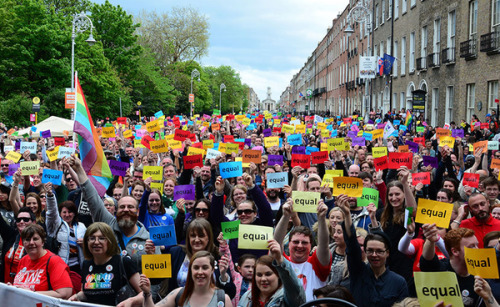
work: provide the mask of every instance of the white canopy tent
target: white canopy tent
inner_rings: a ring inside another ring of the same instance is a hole
[[[36,132],[32,132],[31,127],[19,131],[18,135],[21,136],[25,134],[29,134],[31,132],[31,137],[35,138],[39,138],[41,131],[51,130],[51,137],[58,136],[64,136],[63,131],[68,131],[70,136],[72,135],[74,122],[73,120],[62,118],[56,116],[52,116],[34,126],[37,128]]]

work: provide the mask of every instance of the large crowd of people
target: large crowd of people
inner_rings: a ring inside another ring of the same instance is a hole
[[[1,124],[0,213],[1,254],[0,279],[7,285],[61,299],[113,306],[190,306],[295,307],[319,298],[338,298],[358,306],[418,306],[419,286],[415,272],[453,272],[456,276],[463,306],[500,306],[500,280],[469,273],[466,249],[492,249],[500,257],[500,131],[496,114],[488,114],[483,121],[474,116],[472,122],[447,123],[442,127],[431,127],[421,118],[407,110],[386,113],[369,112],[364,119],[359,113],[348,116],[297,115],[263,112],[235,115],[167,116],[120,120],[98,120],[95,124],[104,156],[109,165],[126,165],[120,175],[114,169],[105,193],[101,193],[85,167],[86,160],[69,133],[56,141],[53,137],[21,136]],[[273,230],[264,247],[244,245],[241,237],[227,238],[226,224],[239,220],[239,228]],[[142,264],[145,255],[170,255],[171,278],[146,277]],[[444,227],[437,219],[421,224],[417,217],[422,200],[431,200],[452,209]],[[174,245],[160,245],[151,235],[154,227],[172,226],[175,230]],[[335,181],[350,179],[362,181],[363,196],[355,197],[353,190],[335,188]],[[304,210],[296,200],[305,195],[317,195],[313,210]],[[75,154],[53,157],[54,150],[62,147],[75,148]],[[35,162],[37,172],[28,176],[22,162]],[[36,143],[35,150],[22,150],[22,143]],[[58,185],[51,176],[53,170],[62,174]],[[153,165],[161,170],[159,176],[150,176]],[[433,306],[446,306],[445,302],[437,296]]]

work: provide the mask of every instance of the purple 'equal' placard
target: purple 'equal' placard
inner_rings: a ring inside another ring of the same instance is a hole
[[[277,165],[283,166],[283,156],[279,155],[268,155],[268,166],[272,166]]]
[[[272,133],[271,129],[264,129],[263,132],[264,136],[267,137],[271,136],[272,134]]]
[[[384,129],[386,124],[384,123],[379,123],[381,124],[377,124],[377,129]]]
[[[292,149],[292,154],[305,154],[305,146],[293,146]],[[269,163],[268,164],[269,166]]]
[[[16,140],[15,145],[15,149],[13,150],[20,150],[21,140]]]
[[[366,144],[365,138],[363,137],[354,137],[352,141],[352,146],[365,146]]]
[[[462,129],[452,129],[452,137],[456,138],[457,137],[464,138],[464,130]]]
[[[352,138],[358,137],[357,136],[357,132],[355,131],[348,131],[347,136],[347,137]]]
[[[251,139],[247,138],[245,140],[245,146],[246,144],[249,148],[251,145]]]
[[[173,199],[174,201],[184,197],[185,200],[195,200],[195,185],[178,185],[174,187],[174,195]]]
[[[8,175],[11,176],[15,175],[14,174],[20,166],[20,164],[18,163],[16,164],[9,164],[9,171]]]
[[[405,144],[406,145],[408,145],[409,149],[414,153],[418,153],[419,151],[419,147],[418,143],[417,143],[407,140]]]
[[[111,172],[113,175],[122,176],[126,176],[126,173],[129,167],[129,163],[112,160],[109,160],[108,162]]]
[[[45,130],[47,131],[43,131],[41,132],[41,136],[44,138],[50,138],[51,136],[51,131],[49,130]]]
[[[427,156],[423,156],[423,165],[426,166],[430,165],[434,168],[438,168],[438,158],[436,157]]]

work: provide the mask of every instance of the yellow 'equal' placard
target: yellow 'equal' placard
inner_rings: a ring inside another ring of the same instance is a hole
[[[498,279],[499,277],[498,267],[496,253],[494,248],[490,248],[476,249],[464,247],[465,255],[465,260],[469,274],[479,276],[485,279]]]
[[[268,240],[273,239],[273,227],[260,226],[240,224],[238,234],[238,249],[267,249],[268,244]]]
[[[163,167],[161,166],[144,166],[143,173],[143,178],[144,180],[148,178],[148,177],[152,177],[152,180],[156,180],[159,181],[163,180]]]
[[[415,221],[416,223],[427,224],[431,224],[435,223],[437,227],[441,227],[447,229],[449,228],[450,221],[453,208],[453,203],[448,203],[440,202],[422,198],[418,199],[418,204],[417,211]]]
[[[146,123],[146,128],[148,132],[152,132],[160,130],[160,127],[157,120],[156,120],[154,121],[153,121]]]
[[[143,255],[141,260],[142,264],[142,273],[146,275],[149,278],[171,278],[172,276],[171,254],[162,254],[158,255]]]
[[[160,140],[150,141],[150,147],[152,152],[157,153],[168,152],[168,147],[166,141],[164,139]]]
[[[354,177],[335,177],[334,180],[332,196],[338,196],[344,194],[350,197],[361,197],[363,192],[363,183],[362,179]]]
[[[200,148],[193,147],[189,147],[188,152],[188,156],[195,155],[205,155],[205,150]]]
[[[266,148],[269,148],[273,146],[279,146],[279,137],[275,136],[273,137],[265,137],[264,140],[264,144]]]
[[[383,157],[388,155],[387,147],[373,147],[372,150],[373,157],[376,158]]]
[[[115,130],[115,128],[113,127],[103,127],[102,130],[102,137],[107,138],[112,138],[116,137]]]
[[[54,161],[58,159],[59,147],[60,146],[56,146],[52,151],[47,150],[46,153],[48,157],[50,162]]]
[[[25,161],[20,163],[21,174],[24,176],[27,175],[39,175],[39,170],[40,162],[38,161]]]
[[[15,162],[13,163],[17,163],[20,160],[22,156],[21,154],[16,152],[13,150],[11,151],[9,151],[5,158],[5,159]]]
[[[438,302],[443,301],[446,306],[450,305],[454,307],[463,307],[462,297],[456,273],[452,272],[415,272],[414,275],[417,294],[420,306],[435,306]]]
[[[317,192],[312,192],[294,191],[292,195],[293,201],[293,210],[296,212],[301,212],[316,213],[320,198],[321,193]]]

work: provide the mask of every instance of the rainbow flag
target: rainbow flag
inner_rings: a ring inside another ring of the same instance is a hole
[[[407,109],[406,116],[405,125],[408,129],[412,121],[412,115],[410,111],[408,110]]]
[[[97,191],[101,197],[105,194],[107,188],[110,182],[107,178],[112,178],[112,174],[107,161],[104,156],[104,153],[95,127],[78,78],[75,72],[76,94],[76,107],[74,126],[74,132],[78,134],[78,139],[80,155],[83,167]]]

